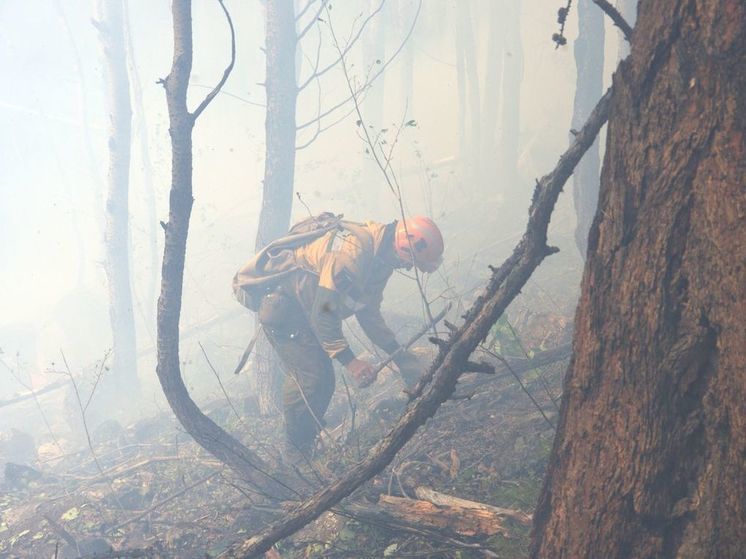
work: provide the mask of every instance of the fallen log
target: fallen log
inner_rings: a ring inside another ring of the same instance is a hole
[[[506,515],[500,515],[485,507],[479,508],[465,507],[458,505],[439,505],[423,499],[411,499],[381,494],[377,504],[354,503],[343,507],[345,512],[360,520],[386,526],[392,529],[401,529],[405,531],[434,532],[444,537],[459,539],[482,540],[498,535],[509,538],[510,532],[503,524]]]
[[[525,526],[530,526],[532,522],[532,516],[520,510],[503,508],[448,495],[426,487],[420,486],[415,489],[415,494],[419,499],[431,502],[436,505],[451,507],[458,507],[472,510],[487,511],[499,517],[510,518]]]

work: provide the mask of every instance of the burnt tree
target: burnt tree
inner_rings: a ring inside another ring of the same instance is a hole
[[[592,229],[575,329],[574,354],[566,380],[559,429],[537,511],[531,553],[532,558],[737,558],[746,547],[746,476],[743,469],[746,452],[746,258],[746,110],[746,4],[741,0],[646,0],[641,2],[629,57],[614,77],[614,92],[598,211]]]

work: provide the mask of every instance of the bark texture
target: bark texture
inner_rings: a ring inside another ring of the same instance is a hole
[[[741,0],[649,0],[641,2],[630,55],[615,76],[599,211],[592,228],[574,341],[574,355],[566,381],[559,429],[536,514],[531,553],[532,558],[738,558],[746,548],[746,329],[743,318],[746,314],[746,142],[746,4]]]
[[[130,279],[129,214],[129,178],[132,113],[131,109],[124,29],[123,8],[121,0],[100,0],[99,5],[100,20],[97,25],[103,52],[110,115],[109,152],[109,164],[105,219],[105,267],[108,283],[110,320],[113,340],[113,353],[112,370],[115,383],[118,389],[137,390],[136,343],[132,292]]]
[[[572,129],[576,130],[585,122],[597,99],[602,94],[604,59],[604,13],[590,0],[579,0],[577,6],[579,25],[579,34],[573,45],[577,71],[576,88],[572,121]],[[579,164],[573,176],[573,198],[577,220],[575,234],[576,245],[582,257],[586,255],[588,234],[597,207],[600,173],[600,161],[599,142],[596,140]]]

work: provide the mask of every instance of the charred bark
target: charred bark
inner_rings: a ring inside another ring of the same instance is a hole
[[[105,227],[105,267],[108,284],[110,321],[113,341],[113,353],[112,368],[115,389],[107,392],[116,393],[118,389],[137,392],[139,383],[137,374],[136,345],[132,291],[130,278],[129,213],[129,178],[131,135],[131,109],[124,30],[123,7],[121,0],[100,0],[99,5],[101,20],[96,24],[103,51],[111,122],[108,145],[109,163]]]
[[[746,118],[746,5],[740,0],[651,0],[641,3],[630,56],[614,76],[614,97],[602,178],[600,204],[589,238],[589,248],[576,322],[573,359],[567,375],[559,428],[537,512],[531,554],[535,558],[737,558],[746,550],[746,477],[743,470],[746,453],[746,331],[743,320],[746,310],[744,251],[746,244]]]
[[[576,129],[584,123],[596,100],[602,92],[604,60],[604,13],[590,0],[579,0],[577,7],[579,26],[579,34],[573,45],[577,71],[576,85],[572,123],[572,129]],[[573,199],[576,216],[575,242],[581,257],[585,258],[587,247],[587,237],[597,206],[600,175],[600,160],[599,143],[597,139],[577,167],[573,176]]]

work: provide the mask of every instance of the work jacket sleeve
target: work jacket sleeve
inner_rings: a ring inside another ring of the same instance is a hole
[[[386,323],[381,313],[380,308],[382,297],[378,296],[377,298],[361,310],[356,313],[356,318],[359,324],[366,335],[374,344],[385,351],[389,354],[396,352],[400,347],[393,332]]]
[[[340,303],[338,293],[334,290],[319,286],[311,311],[311,325],[322,347],[330,357],[339,360],[343,365],[347,365],[355,357],[343,333]]]
[[[310,314],[311,325],[322,347],[331,358],[335,358],[342,364],[346,366],[355,356],[342,332],[342,322],[344,317],[349,314],[350,295],[349,294],[356,270],[351,261],[343,255],[329,254],[321,266],[318,285]]]

